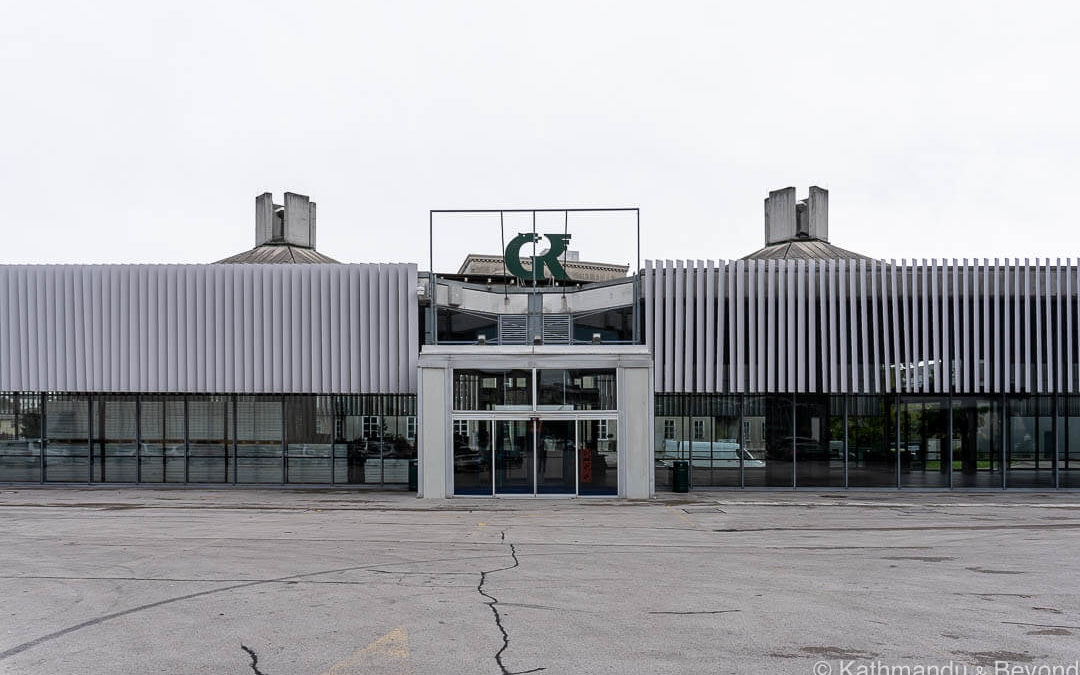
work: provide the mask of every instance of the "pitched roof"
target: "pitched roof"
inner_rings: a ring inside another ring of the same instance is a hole
[[[268,243],[218,261],[214,264],[291,264],[295,263],[304,264],[336,263],[340,262],[311,248],[281,244],[272,244]]]
[[[819,239],[795,239],[781,242],[764,247],[742,258],[746,260],[751,259],[801,259],[805,260],[842,259],[871,260],[871,258],[833,245],[826,241]]]

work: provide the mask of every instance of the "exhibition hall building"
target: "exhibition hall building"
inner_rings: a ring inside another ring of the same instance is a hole
[[[828,191],[813,186],[802,200],[793,187],[770,192],[764,204],[764,248],[732,260],[643,260],[628,264],[583,260],[571,227],[581,215],[617,213],[641,228],[637,209],[527,209],[466,212],[533,225],[499,230],[490,247],[478,244],[455,271],[420,271],[418,263],[341,262],[316,250],[316,203],[291,192],[277,205],[269,192],[255,198],[255,248],[208,264],[0,265],[0,484],[413,487],[423,498],[597,496],[639,499],[686,484],[693,489],[1042,490],[1080,488],[1080,269],[1072,259],[895,260],[867,257],[829,243]],[[560,214],[562,227],[537,226],[537,214]],[[719,244],[702,254],[731,255]]]

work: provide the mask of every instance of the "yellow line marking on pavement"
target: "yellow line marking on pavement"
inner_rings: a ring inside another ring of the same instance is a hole
[[[321,675],[360,675],[364,673],[377,672],[389,675],[411,675],[411,669],[408,664],[409,654],[407,632],[404,626],[400,626],[365,647],[359,649],[346,659],[334,665]]]
[[[702,529],[700,525],[699,525],[680,509],[675,509],[671,506],[667,504],[666,508],[690,524],[693,528],[698,529]]]

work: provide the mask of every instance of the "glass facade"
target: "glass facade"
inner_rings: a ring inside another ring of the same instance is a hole
[[[689,460],[693,487],[976,489],[1080,489],[1080,396],[734,395],[656,395],[654,452],[656,489],[669,489],[672,461]],[[417,457],[416,398],[411,395],[326,396],[101,395],[0,392],[0,483],[328,484],[402,486],[408,483],[408,462]],[[617,494],[618,483],[616,388],[614,370],[455,370],[454,398],[475,407],[461,415],[530,413],[524,420],[453,419],[454,492],[465,495],[519,490],[538,493]],[[544,415],[567,415],[561,421]]]
[[[407,485],[410,460],[416,459],[416,399],[411,395],[314,396],[96,395],[0,393],[0,482],[19,482],[249,484],[334,484]]]
[[[656,394],[654,452],[656,489],[671,489],[671,462],[680,459],[690,462],[692,487],[978,489],[1035,489],[1080,488],[1080,396],[942,396],[789,394],[757,395]]]

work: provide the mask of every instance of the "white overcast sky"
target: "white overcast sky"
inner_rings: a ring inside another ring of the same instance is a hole
[[[640,206],[643,258],[735,258],[763,245],[762,200],[769,190],[794,184],[802,198],[811,183],[829,188],[831,242],[876,257],[1080,256],[1080,130],[1080,10],[1075,2],[571,2],[398,2],[375,3],[9,2],[0,21],[0,134],[1,262],[210,262],[253,246],[254,195],[264,191],[308,193],[319,205],[319,250],[346,262],[426,262],[429,208]],[[497,233],[469,245],[474,251],[497,252]],[[583,258],[605,260],[605,251],[583,250]],[[456,260],[436,260],[441,272],[457,266]]]

